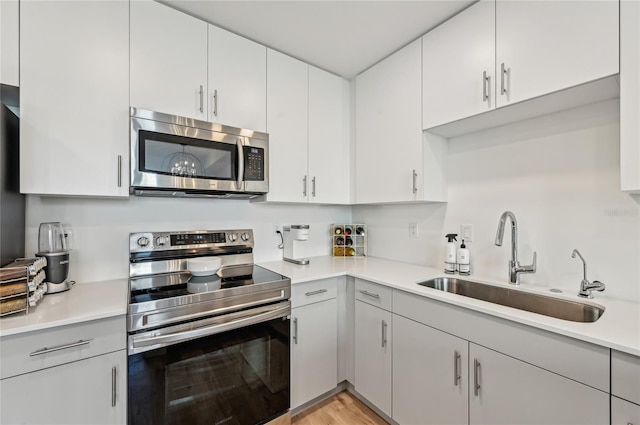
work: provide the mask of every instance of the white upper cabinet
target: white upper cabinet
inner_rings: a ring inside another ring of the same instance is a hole
[[[30,2],[21,2],[20,19],[20,59],[21,63],[20,122],[20,184],[22,193],[58,195],[128,196],[129,98],[129,6],[127,2],[98,1],[84,2]]]
[[[267,49],[267,131],[269,135],[269,180],[269,192],[265,200],[284,202],[307,202],[309,191],[307,152],[308,92],[308,68],[307,64],[278,52]]]
[[[423,162],[422,137],[422,53],[421,40],[417,40],[356,77],[356,109],[355,113],[356,137],[355,161],[356,173],[356,203],[402,202],[422,200],[422,185],[420,184]]]
[[[349,84],[346,80],[281,53],[267,49],[267,130],[269,134],[270,156],[270,189],[264,200],[272,202],[291,202],[337,204],[350,203]]]
[[[619,73],[619,2],[614,0],[590,1],[508,1],[498,0],[496,6],[496,66],[498,95],[497,100],[498,107],[560,90]],[[505,73],[501,75],[504,63]]]
[[[640,118],[640,67],[640,1],[622,0],[620,4],[620,104],[620,154],[621,190],[633,193],[640,193]]]
[[[130,31],[131,63],[130,79],[131,83],[130,105],[134,107],[203,120],[207,120],[207,23],[151,0],[130,1],[131,15]]]
[[[435,134],[450,137],[562,110],[588,103],[618,97],[619,87],[611,77],[619,73],[619,6],[616,0],[537,1],[481,0],[423,36],[423,128]],[[518,104],[510,108],[501,107]]]
[[[349,104],[349,82],[344,79],[309,65],[309,96],[308,159],[308,174],[310,181],[310,194],[309,201],[317,203],[346,204],[350,202],[350,166],[349,121],[350,117]]]
[[[19,0],[2,0],[0,3],[0,83],[13,86],[19,86]]]
[[[455,17],[436,28],[423,37],[423,128],[429,128],[487,111],[495,107],[495,0],[482,0],[476,4],[468,8]]]
[[[208,80],[209,94],[207,98],[209,112],[208,117],[209,121],[231,126],[265,132],[266,128],[266,47],[217,27],[209,24],[208,29]]]

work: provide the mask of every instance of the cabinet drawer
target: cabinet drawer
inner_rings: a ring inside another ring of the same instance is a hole
[[[640,405],[640,357],[634,356],[633,355],[612,350],[611,359],[611,393],[616,396]]]
[[[67,363],[126,348],[126,324],[125,315],[111,318],[97,320],[3,337],[0,345],[0,358],[2,358],[2,367],[0,373],[0,380],[13,376]]]
[[[298,307],[317,302],[323,301],[337,297],[337,279],[333,278],[329,279],[325,279],[292,285],[292,297],[291,295],[292,308]]]
[[[392,289],[387,287],[356,278],[355,289],[355,293],[356,299],[389,311],[391,311],[392,305]]]
[[[609,393],[610,385],[610,357],[608,348],[596,345],[536,328],[427,298],[396,290],[393,299],[393,312],[397,314],[419,322],[539,367]]]
[[[634,404],[616,397],[611,397],[611,425],[629,425],[640,424],[640,405]]]

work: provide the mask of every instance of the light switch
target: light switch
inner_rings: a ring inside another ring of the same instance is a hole
[[[462,224],[461,227],[460,234],[460,238],[463,239],[468,242],[471,242],[473,237],[473,225],[469,224]]]

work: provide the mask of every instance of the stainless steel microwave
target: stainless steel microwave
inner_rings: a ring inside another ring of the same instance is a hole
[[[130,109],[131,156],[131,176],[130,193],[139,196],[210,197],[219,198],[248,199],[267,193],[269,186],[269,161],[268,134],[249,130],[230,127],[208,122],[134,108]]]

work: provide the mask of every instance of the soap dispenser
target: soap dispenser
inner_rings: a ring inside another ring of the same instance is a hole
[[[456,240],[457,234],[447,234],[446,237],[448,241],[446,250],[445,263],[445,267],[444,272],[448,274],[454,274],[456,271],[456,247],[454,241],[458,241]]]
[[[466,276],[470,275],[470,254],[468,249],[467,249],[463,239],[460,247],[457,251],[457,257],[458,271],[460,275],[464,275]]]

